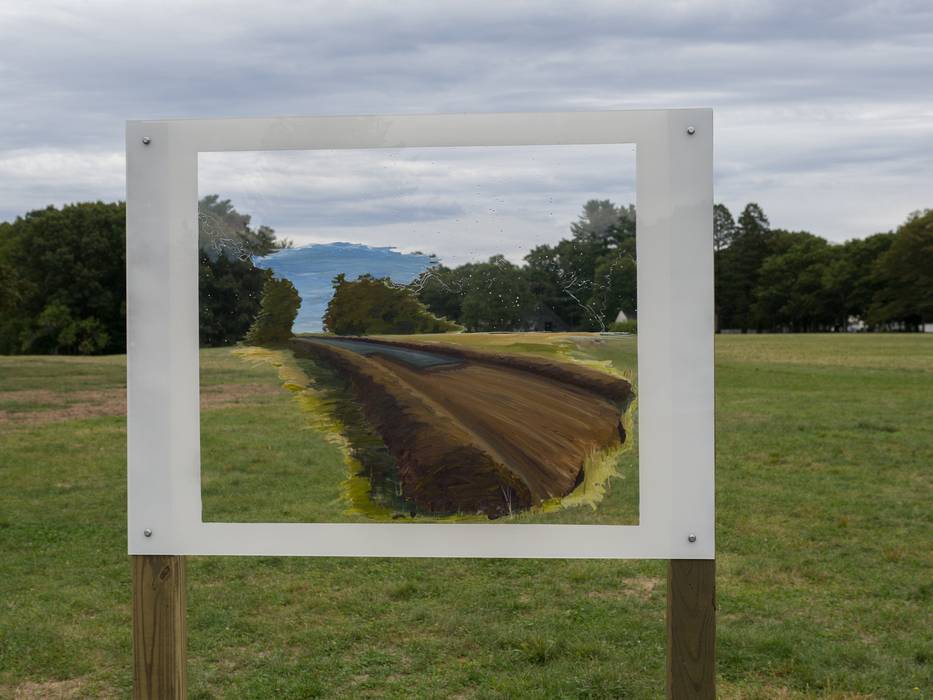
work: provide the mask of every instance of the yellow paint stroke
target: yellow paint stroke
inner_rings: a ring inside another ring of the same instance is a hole
[[[626,436],[626,441],[618,447],[592,453],[585,462],[583,468],[583,480],[573,491],[560,499],[553,499],[557,503],[548,510],[546,504],[542,504],[543,512],[551,512],[555,507],[568,508],[588,505],[594,510],[606,494],[610,479],[615,478],[625,479],[627,475],[619,473],[618,466],[622,455],[631,451],[634,447],[635,432],[634,427],[634,416],[637,409],[637,399],[633,399],[628,409],[622,416],[622,423]]]

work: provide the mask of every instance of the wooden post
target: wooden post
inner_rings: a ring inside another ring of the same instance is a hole
[[[668,570],[667,623],[667,697],[672,700],[701,699],[715,700],[715,560],[670,560]]]
[[[133,640],[134,662],[134,699],[184,699],[187,695],[186,646],[186,561],[184,556],[152,555],[133,555],[132,559],[133,573]]]

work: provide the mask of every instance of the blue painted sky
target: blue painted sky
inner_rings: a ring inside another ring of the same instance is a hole
[[[255,258],[254,263],[259,267],[272,270],[277,277],[291,280],[303,301],[293,328],[294,332],[313,332],[322,330],[322,318],[333,292],[331,282],[337,274],[344,273],[348,279],[354,279],[363,274],[369,273],[376,277],[389,277],[396,283],[409,283],[432,263],[432,258],[427,255],[401,253],[389,247],[376,247],[344,242],[316,244],[286,249],[262,258]]]

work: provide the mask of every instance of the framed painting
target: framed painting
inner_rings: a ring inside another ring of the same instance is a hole
[[[712,112],[704,109],[573,113],[428,115],[146,121],[127,123],[128,541],[130,554],[711,559],[714,555]]]

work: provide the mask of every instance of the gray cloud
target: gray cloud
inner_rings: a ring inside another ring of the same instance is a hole
[[[467,3],[163,3],[83,2],[5,3],[0,9],[0,190],[0,220],[49,203],[123,197],[123,121],[137,118],[464,111],[597,109],[710,106],[716,110],[717,197],[734,209],[757,199],[777,226],[806,228],[838,240],[896,226],[911,209],[933,205],[933,7],[928,1],[855,2],[763,1],[493,3],[479,0]]]
[[[199,192],[222,192],[253,215],[255,223],[268,225],[298,243],[348,241],[435,253],[447,264],[504,253],[518,262],[531,247],[565,237],[583,202],[591,198],[607,198],[626,203],[634,200],[635,149],[630,145],[546,147],[373,149],[344,151],[203,153],[199,159]]]

